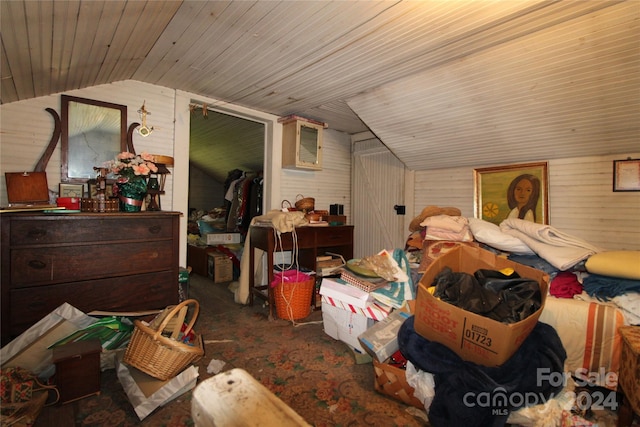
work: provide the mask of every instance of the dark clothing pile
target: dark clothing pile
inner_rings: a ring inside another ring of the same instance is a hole
[[[562,382],[556,380],[563,371],[566,352],[554,328],[539,321],[534,329],[510,359],[500,367],[486,367],[464,361],[454,352],[441,344],[428,340],[415,332],[414,325],[414,317],[410,317],[402,325],[398,334],[398,340],[400,351],[417,369],[434,374],[435,388],[435,396],[428,411],[429,424],[435,427],[444,426],[493,427],[505,425],[510,411],[515,410],[528,404],[540,404],[553,397],[564,388]]]
[[[477,270],[474,275],[463,272],[454,272],[448,267],[444,267],[440,273],[435,276],[433,284],[435,288],[434,296],[446,302],[473,313],[478,314],[503,323],[515,323],[525,319],[541,307],[541,295],[539,282],[532,279],[521,278],[515,270],[511,275],[506,275],[497,270],[481,269]]]

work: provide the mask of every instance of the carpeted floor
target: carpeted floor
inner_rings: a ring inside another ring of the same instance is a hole
[[[222,372],[236,367],[244,369],[275,394],[313,426],[423,426],[427,423],[417,414],[418,410],[374,391],[374,375],[372,363],[358,364],[347,345],[333,339],[323,332],[321,311],[315,311],[307,318],[299,321],[297,326],[286,320],[268,320],[268,310],[259,299],[254,306],[241,306],[233,303],[233,295],[225,285],[213,283],[208,279],[192,274],[191,279],[190,297],[199,300],[201,310],[195,328],[205,341],[205,356],[199,362],[199,382],[216,374],[207,372],[210,362],[224,362]],[[190,415],[192,392],[188,392],[165,406],[156,410],[142,421],[136,415],[113,370],[102,372],[101,394],[64,405],[46,408],[37,420],[35,427],[70,425],[83,426],[192,426],[193,421]]]

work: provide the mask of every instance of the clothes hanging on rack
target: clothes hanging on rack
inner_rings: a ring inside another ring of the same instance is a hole
[[[226,216],[227,232],[239,232],[246,235],[252,218],[262,214],[262,193],[263,181],[261,173],[243,172],[241,176],[230,182],[225,194],[225,200],[228,204]]]

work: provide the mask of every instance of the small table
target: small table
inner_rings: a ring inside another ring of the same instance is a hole
[[[276,238],[274,228],[270,226],[259,226],[255,225],[250,227],[249,271],[254,273],[255,259],[254,249],[257,248],[265,251],[267,255],[267,264],[268,278],[267,285],[255,285],[253,273],[249,274],[250,304],[253,304],[254,295],[269,300],[269,318],[273,319],[273,308],[275,301],[272,289],[269,285],[273,281],[274,251],[285,251],[292,250],[297,247],[298,251],[298,265],[316,271],[316,257],[329,252],[342,255],[345,260],[353,258],[353,233],[354,227],[350,225],[317,227],[311,226],[294,228],[296,239],[293,238],[294,233],[281,233],[280,240]],[[262,292],[267,288],[267,296]],[[312,296],[315,300],[315,291]]]
[[[640,326],[624,326],[619,328],[619,332],[622,338],[622,345],[621,360],[619,372],[618,388],[622,395],[622,404],[618,412],[618,427],[627,426],[631,424],[633,418],[633,414],[640,415]]]

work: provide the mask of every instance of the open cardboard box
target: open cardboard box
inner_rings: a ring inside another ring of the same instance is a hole
[[[430,340],[443,344],[460,356],[464,360],[469,361],[485,366],[500,366],[512,356],[534,328],[543,309],[548,289],[549,276],[544,272],[495,255],[491,252],[480,248],[465,246],[461,246],[435,259],[428,267],[419,283],[416,305],[415,320],[414,326],[417,333]],[[504,268],[513,268],[521,277],[538,280],[540,286],[542,304],[540,309],[522,321],[510,324],[501,323],[480,315],[469,312],[434,297],[428,290],[434,278],[445,266],[456,272],[464,272],[472,274],[479,269],[489,269],[500,270]]]

